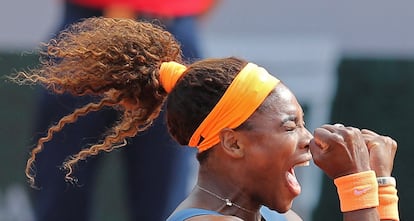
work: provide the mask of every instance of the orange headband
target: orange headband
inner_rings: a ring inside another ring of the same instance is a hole
[[[179,63],[172,61],[170,62],[163,62],[161,65],[159,73],[160,73],[160,80],[163,87],[167,93],[170,93],[174,87],[179,78],[182,76],[186,69],[187,68],[183,65]]]
[[[238,74],[232,82],[222,97],[209,114],[193,134],[189,142],[189,146],[194,147],[198,147],[198,151],[202,152],[212,147],[212,146],[220,142],[219,133],[223,128],[236,128],[249,118],[262,103],[268,95],[276,86],[280,81],[276,78],[268,73],[265,69],[258,66],[252,63],[248,63]],[[203,138],[201,142],[199,141]]]

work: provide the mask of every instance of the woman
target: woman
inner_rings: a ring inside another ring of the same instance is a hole
[[[281,213],[287,212],[288,220],[293,213],[290,209],[294,198],[300,194],[301,188],[294,174],[294,167],[307,165],[311,159],[334,180],[337,186],[345,221],[354,220],[374,220],[383,219],[397,220],[398,216],[396,189],[392,182],[391,173],[397,144],[390,138],[377,135],[373,132],[340,125],[325,125],[315,130],[313,137],[305,127],[302,108],[287,87],[261,67],[238,58],[205,59],[186,66],[182,65],[180,47],[171,34],[154,25],[123,19],[91,18],[72,26],[47,44],[43,51],[44,59],[40,68],[29,72],[22,72],[13,77],[16,82],[41,84],[56,93],[70,93],[78,96],[87,95],[97,96],[98,101],[77,109],[50,129],[47,137],[40,139],[27,164],[26,173],[33,184],[35,175],[31,170],[37,153],[41,151],[44,143],[52,139],[53,134],[61,130],[66,124],[75,122],[78,117],[105,107],[114,107],[122,113],[119,121],[108,133],[102,142],[83,150],[64,163],[68,180],[72,181],[73,166],[79,161],[103,151],[108,151],[124,146],[127,138],[147,129],[158,115],[165,99],[166,105],[167,124],[171,135],[180,144],[198,148],[198,158],[200,165],[198,181],[192,192],[168,220],[238,220],[255,221],[263,219],[259,209],[264,205]],[[381,177],[381,187],[385,182],[388,191],[385,195],[378,186],[375,173]],[[386,208],[393,216],[383,215]]]

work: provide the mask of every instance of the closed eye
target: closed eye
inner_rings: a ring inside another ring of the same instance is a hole
[[[294,115],[291,115],[287,117],[282,121],[282,126],[288,131],[292,131],[296,129],[297,128],[305,128],[305,122],[303,121],[303,117],[301,118],[299,118]]]
[[[288,121],[284,123],[283,126],[284,127],[286,131],[292,131],[296,129],[297,128],[297,124],[293,121]]]

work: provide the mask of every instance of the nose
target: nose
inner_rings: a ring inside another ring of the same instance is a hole
[[[302,128],[301,132],[301,136],[299,142],[299,146],[300,148],[304,148],[309,149],[309,144],[310,142],[313,138],[313,136],[308,129],[304,128]]]

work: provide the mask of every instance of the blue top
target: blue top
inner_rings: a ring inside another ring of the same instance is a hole
[[[208,210],[204,209],[194,208],[190,208],[181,210],[178,211],[173,213],[167,220],[168,221],[183,221],[187,219],[195,216],[206,215],[221,215],[221,214],[215,211]]]
[[[185,209],[174,212],[167,220],[168,221],[184,221],[192,217],[204,215],[223,215],[219,213],[218,212],[204,209],[194,208],[187,208],[189,209]],[[264,217],[266,221],[286,221],[286,219],[284,215],[271,210],[266,207],[262,207],[260,211],[261,211],[262,216]]]

